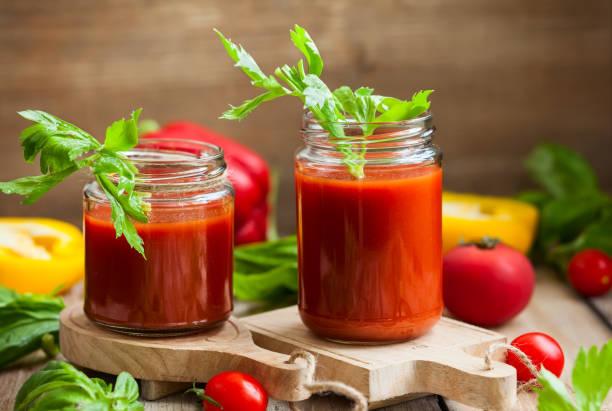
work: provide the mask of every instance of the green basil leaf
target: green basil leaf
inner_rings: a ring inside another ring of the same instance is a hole
[[[547,143],[538,145],[527,158],[525,164],[535,181],[555,197],[571,197],[590,194],[598,190],[597,178],[593,170],[584,157],[575,151],[563,146],[551,143]]]
[[[59,328],[59,313],[65,307],[61,298],[43,295],[36,295],[28,294],[20,295],[12,291],[0,286],[0,368],[24,356],[41,348],[42,339],[44,335],[48,333],[57,335]]]
[[[138,397],[138,386],[132,376],[126,373],[121,373],[117,379],[115,391],[110,391],[111,387],[98,378],[91,379],[68,363],[55,361],[51,361],[45,368],[31,376],[24,384],[19,391],[15,403],[14,411],[23,411],[27,410],[38,411],[45,411],[57,409],[74,410],[88,410],[92,411],[127,410],[140,411],[144,410],[143,405],[137,401]]]

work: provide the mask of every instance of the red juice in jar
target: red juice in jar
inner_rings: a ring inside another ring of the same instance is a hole
[[[357,343],[380,343],[404,340],[423,334],[437,322],[443,312],[442,289],[441,199],[442,179],[439,150],[431,144],[431,115],[387,126],[372,137],[392,140],[382,143],[364,143],[360,140],[354,151],[364,153],[363,176],[357,179],[343,162],[343,154],[318,131],[310,134],[307,120],[303,132],[306,145],[296,156],[296,190],[298,225],[299,281],[299,308],[302,321],[314,332],[329,339]]]
[[[143,142],[127,156],[140,168],[136,189],[148,192],[144,199],[148,207],[148,223],[134,223],[137,232],[143,240],[146,259],[128,244],[124,237],[116,238],[115,229],[110,218],[110,208],[95,183],[86,186],[84,220],[85,244],[85,311],[89,318],[99,324],[117,331],[142,335],[169,335],[186,333],[213,326],[228,319],[232,310],[233,214],[233,199],[232,190],[223,173],[225,164],[217,149],[203,143],[189,143],[190,148],[201,145],[199,153],[178,150],[174,140],[172,150],[161,150],[159,141],[151,139]]]

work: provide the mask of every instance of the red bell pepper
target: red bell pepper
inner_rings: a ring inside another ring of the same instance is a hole
[[[191,122],[183,121],[170,122],[159,130],[147,133],[140,138],[169,138],[188,139],[210,143],[223,148],[227,165],[228,177],[235,189],[235,243],[240,244],[266,240],[268,208],[267,199],[270,187],[269,169],[265,160],[253,150],[229,138]]]

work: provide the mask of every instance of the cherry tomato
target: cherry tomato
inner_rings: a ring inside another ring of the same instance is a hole
[[[575,254],[570,261],[568,269],[568,277],[575,290],[582,295],[588,297],[599,296],[608,292],[612,287],[612,258],[601,251],[596,249],[586,249]]]
[[[268,398],[263,386],[256,379],[245,373],[234,371],[229,371],[218,374],[211,378],[206,385],[204,394],[222,405],[223,409],[205,400],[203,402],[206,411],[265,411],[268,403]]]
[[[514,339],[511,344],[521,350],[531,360],[539,371],[543,365],[549,371],[559,377],[562,372],[564,364],[564,355],[561,347],[554,339],[546,334],[538,332],[531,332],[520,336]],[[527,382],[535,377],[516,355],[508,350],[506,363],[517,369],[517,379],[521,382]]]
[[[491,239],[483,239],[482,243],[477,244],[461,245],[448,252],[443,258],[443,280],[444,302],[449,311],[461,320],[474,324],[484,326],[495,326],[510,320],[517,315],[526,307],[530,300],[533,292],[535,280],[534,270],[528,259],[522,254],[509,246],[491,241]]]

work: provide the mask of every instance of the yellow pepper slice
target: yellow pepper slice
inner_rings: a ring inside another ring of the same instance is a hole
[[[460,240],[467,241],[478,240],[484,236],[495,237],[524,254],[528,252],[534,239],[538,220],[538,209],[531,204],[508,198],[443,192],[443,252],[445,253],[457,246]]]
[[[72,225],[58,220],[43,218],[0,218],[0,284],[21,293],[28,292],[46,294],[51,292],[61,285],[61,291],[67,290],[84,276],[84,245],[83,236],[79,229]]]

